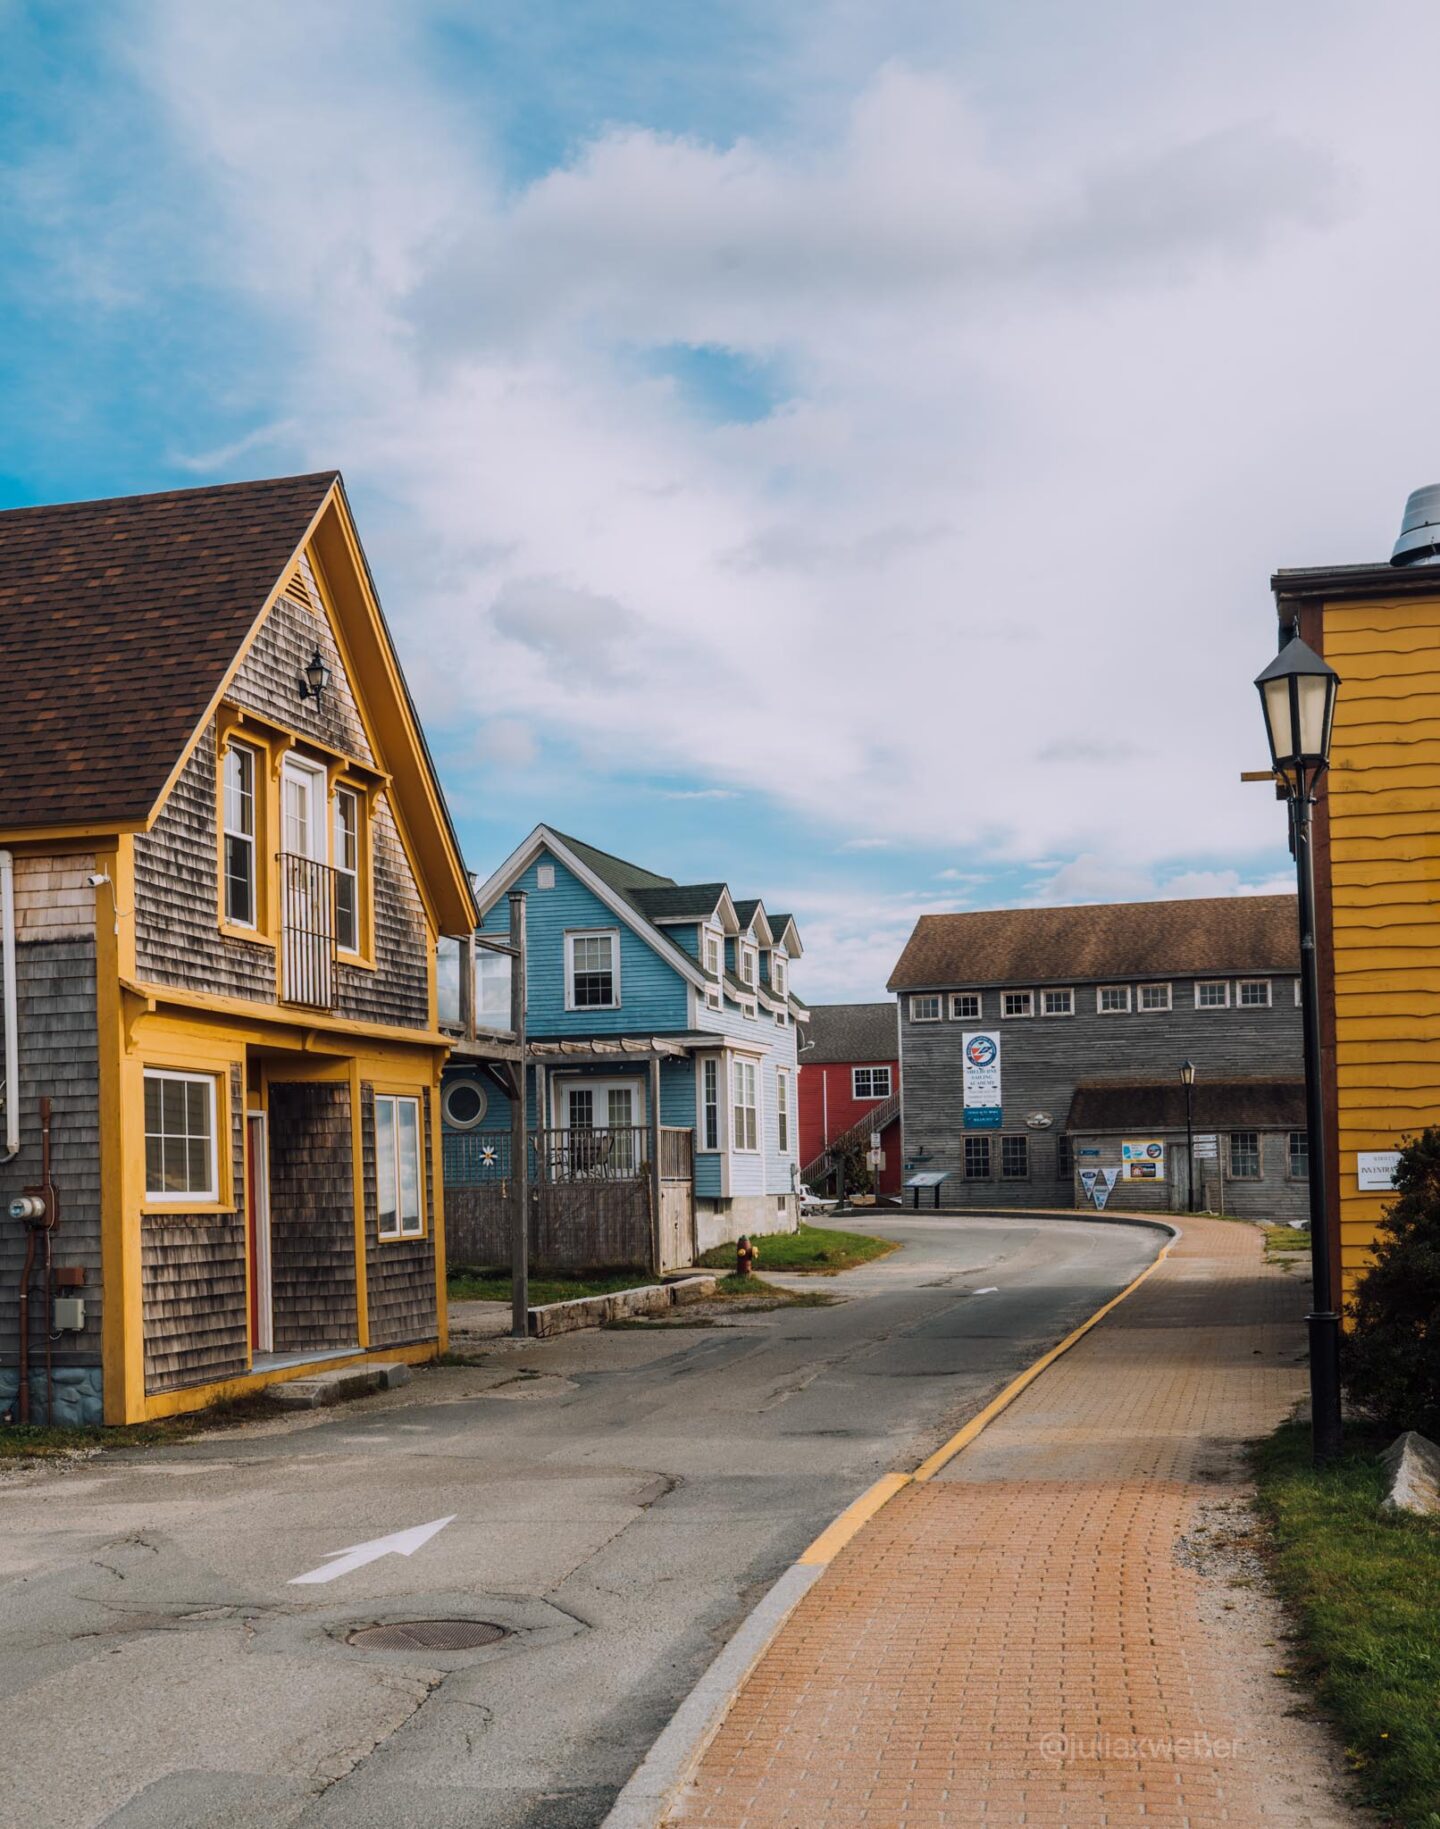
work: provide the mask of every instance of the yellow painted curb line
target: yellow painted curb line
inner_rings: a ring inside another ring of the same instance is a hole
[[[1054,1347],[1021,1372],[983,1409],[911,1473],[893,1473],[883,1476],[837,1517],[798,1558],[799,1565],[826,1566],[872,1517],[909,1484],[927,1482],[976,1438],[1041,1374],[1073,1347],[1163,1264],[1181,1232],[1171,1227],[1171,1235],[1155,1259],[1141,1273]]]

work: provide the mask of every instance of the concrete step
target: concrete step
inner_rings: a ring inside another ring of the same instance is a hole
[[[339,1368],[266,1386],[267,1400],[281,1408],[308,1409],[328,1406],[383,1389],[397,1388],[409,1382],[412,1368],[401,1362],[378,1362]]]

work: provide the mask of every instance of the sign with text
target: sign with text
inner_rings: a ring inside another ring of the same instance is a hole
[[[1094,1187],[1092,1196],[1095,1208],[1103,1211],[1108,1201],[1111,1191],[1111,1184],[1102,1179]]]
[[[1193,1152],[1196,1159],[1219,1159],[1219,1139],[1216,1133],[1197,1134],[1193,1138]]]
[[[1358,1187],[1360,1191],[1388,1191],[1394,1188],[1400,1153],[1398,1150],[1358,1151],[1357,1160]]]
[[[1093,1192],[1100,1173],[1096,1168],[1080,1170],[1080,1178],[1084,1192],[1088,1196]]]
[[[1002,1122],[1000,1035],[994,1032],[964,1032],[962,1036],[963,1082],[963,1127],[967,1130],[1000,1129]]]
[[[1165,1143],[1160,1139],[1123,1140],[1120,1148],[1125,1180],[1165,1181]]]

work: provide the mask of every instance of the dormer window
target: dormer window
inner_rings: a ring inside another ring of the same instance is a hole
[[[744,983],[753,986],[757,983],[758,965],[758,951],[753,946],[742,945],[739,950],[739,976]]]
[[[721,938],[716,932],[706,929],[703,938],[703,952],[704,968],[712,977],[720,976],[723,956]]]
[[[770,975],[772,987],[777,994],[784,994],[786,987],[786,967],[785,962],[779,954],[772,954]]]

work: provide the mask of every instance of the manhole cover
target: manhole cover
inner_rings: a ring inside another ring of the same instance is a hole
[[[422,1619],[381,1624],[358,1629],[347,1636],[347,1643],[353,1647],[372,1650],[409,1650],[458,1651],[484,1647],[507,1637],[507,1629],[490,1622],[460,1619]]]

